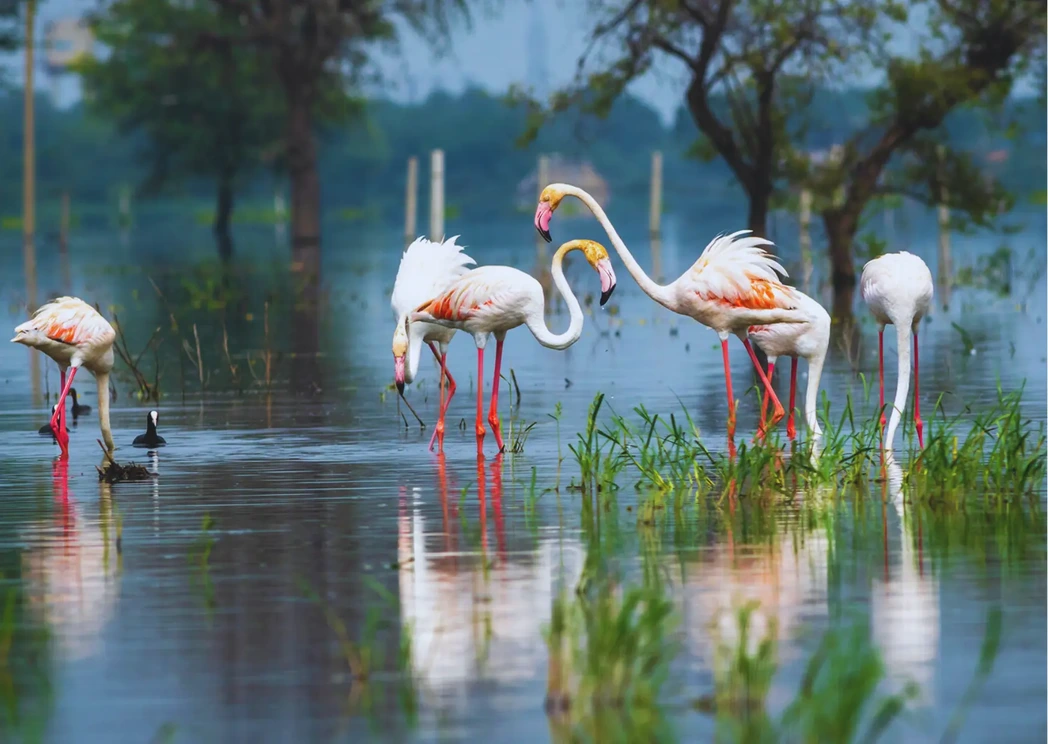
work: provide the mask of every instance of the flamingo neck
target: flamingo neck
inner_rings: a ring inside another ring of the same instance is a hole
[[[630,274],[646,294],[660,304],[676,312],[676,301],[668,286],[659,285],[646,274],[629,250],[599,203],[586,191],[573,185],[564,189],[564,194],[574,196],[584,203],[605,230],[610,240]]]
[[[409,328],[409,335],[407,357],[407,361],[405,373],[405,383],[412,383],[418,371],[424,337],[424,331],[416,324],[412,324]],[[403,317],[400,322],[406,322]]]
[[[827,351],[825,347],[817,352],[809,361],[808,380],[805,401],[805,417],[809,428],[814,438],[821,439],[823,433],[817,419],[817,413],[818,391]]]
[[[562,245],[553,257],[551,273],[555,284],[569,309],[570,317],[569,327],[564,333],[554,334],[548,328],[544,319],[542,304],[531,308],[525,321],[527,326],[539,343],[546,347],[560,350],[568,348],[578,340],[583,329],[584,319],[582,308],[564,276],[562,264],[565,255],[572,250],[578,250],[579,246],[573,242]]]
[[[911,332],[910,323],[897,323],[898,367],[898,382],[893,406],[885,436],[885,452],[890,454],[893,450],[893,443],[894,435],[900,423],[908,392],[911,370],[911,357],[910,342]]]
[[[115,451],[115,444],[112,435],[110,424],[110,416],[109,412],[110,404],[109,381],[109,372],[101,372],[96,375],[98,399],[98,412],[101,431],[106,448],[110,452]]]

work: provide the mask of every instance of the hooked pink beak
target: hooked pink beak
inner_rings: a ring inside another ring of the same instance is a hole
[[[405,370],[405,358],[402,354],[401,356],[394,356],[394,371],[395,383],[399,393],[403,396],[406,375]]]
[[[598,261],[596,266],[601,282],[601,292],[600,305],[604,306],[610,297],[616,285],[616,277],[611,262],[609,258],[605,258]]]
[[[553,212],[549,202],[539,202],[535,215],[535,227],[539,233],[547,243],[553,242],[549,230],[549,226]]]

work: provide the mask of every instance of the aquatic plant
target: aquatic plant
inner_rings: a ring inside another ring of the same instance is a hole
[[[597,417],[604,401],[604,393],[598,393],[589,408],[585,430],[577,435],[576,444],[569,444],[569,449],[575,458],[580,470],[580,482],[576,488],[588,495],[615,487],[615,479],[625,463],[618,453],[622,450],[614,432],[610,433],[600,430],[597,425]],[[612,445],[608,450],[604,447],[608,441]]]
[[[26,612],[27,599],[20,585],[10,585],[3,588],[0,615],[0,740],[22,742],[42,742],[46,740],[46,732],[54,697],[54,689],[50,674],[51,635],[47,627],[30,621]]]

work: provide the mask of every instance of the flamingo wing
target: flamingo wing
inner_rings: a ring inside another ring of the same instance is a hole
[[[452,282],[467,273],[470,265],[475,265],[475,260],[463,251],[463,247],[456,243],[459,236],[454,236],[438,243],[421,237],[411,243],[402,256],[395,282],[391,302],[392,309],[398,319],[409,313],[422,303],[442,292]]]
[[[16,335],[36,332],[54,341],[71,345],[112,341],[115,337],[115,332],[111,325],[92,307],[78,298],[60,297],[40,307],[34,314],[32,319],[16,327]]]
[[[764,250],[763,246],[772,246],[771,241],[756,236],[742,237],[751,231],[746,230],[726,235],[718,235],[707,245],[699,259],[682,278],[686,279],[688,288],[705,300],[753,310],[794,309],[798,304],[792,288],[779,282],[778,273],[787,277],[787,273],[773,255]]]
[[[457,323],[522,312],[528,296],[528,290],[533,289],[528,281],[534,282],[533,278],[511,267],[483,267],[469,272],[449,285],[442,293],[418,306],[411,317],[412,321],[442,321],[446,323]]]

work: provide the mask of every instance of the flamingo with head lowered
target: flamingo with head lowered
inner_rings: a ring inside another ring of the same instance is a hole
[[[784,416],[785,412],[755,354],[747,336],[749,327],[781,323],[802,323],[808,318],[800,309],[796,290],[779,282],[777,273],[786,276],[785,270],[762,246],[772,246],[771,241],[755,236],[745,237],[749,231],[717,236],[706,247],[696,263],[675,281],[667,285],[659,285],[647,275],[630,252],[598,202],[583,189],[567,184],[550,184],[541,193],[535,215],[535,227],[546,241],[551,241],[549,226],[553,214],[565,196],[573,196],[581,200],[600,222],[629,272],[648,296],[671,311],[690,317],[715,330],[721,339],[728,403],[728,450],[734,455],[735,403],[733,394],[727,341],[731,334],[737,335],[743,343],[774,406],[772,426]]]
[[[435,439],[441,451],[443,447],[446,411],[457,387],[446,366],[447,347],[455,333],[454,329],[427,322],[409,323],[408,316],[416,307],[444,290],[451,282],[465,274],[475,262],[456,242],[458,235],[439,243],[420,237],[411,243],[402,256],[392,293],[391,304],[397,322],[393,338],[394,376],[398,392],[402,398],[405,384],[413,381],[417,373],[422,344],[427,343],[441,368],[438,420],[429,444],[431,450]],[[445,400],[445,377],[448,384],[448,394]]]
[[[879,325],[878,349],[880,392],[880,424],[884,427],[884,388],[883,335],[886,324],[894,324],[897,330],[898,378],[896,394],[885,438],[885,451],[888,456],[892,454],[894,434],[900,422],[908,391],[910,372],[910,335],[913,339],[914,419],[919,445],[923,449],[923,423],[920,416],[918,331],[920,320],[930,311],[934,290],[934,284],[930,270],[922,259],[908,251],[883,255],[868,262],[863,269],[860,285],[862,295]]]
[[[115,449],[109,418],[109,376],[114,364],[113,344],[116,336],[114,329],[95,309],[78,298],[60,297],[40,307],[30,320],[16,327],[16,335],[11,341],[38,349],[56,361],[60,368],[62,389],[50,421],[50,425],[60,446],[63,457],[67,457],[69,438],[65,423],[65,402],[77,371],[83,366],[96,377],[98,396],[98,413],[102,435],[107,449],[111,452]]]
[[[526,325],[541,345],[555,349],[567,349],[580,338],[584,322],[583,310],[564,277],[562,262],[571,251],[581,251],[590,265],[598,272],[601,284],[601,306],[606,303],[616,285],[615,274],[606,250],[600,243],[588,240],[573,240],[562,245],[553,256],[551,273],[556,286],[567,304],[570,316],[569,329],[558,335],[548,329],[544,317],[544,297],[542,287],[535,278],[515,268],[504,266],[487,266],[474,269],[453,282],[440,294],[421,304],[410,316],[410,323],[434,323],[450,329],[460,329],[472,335],[477,347],[478,359],[476,433],[479,452],[486,433],[483,421],[483,400],[484,350],[489,336],[493,334],[496,340],[495,366],[488,419],[500,452],[505,449],[498,417],[498,391],[504,339],[508,331],[521,325]]]

